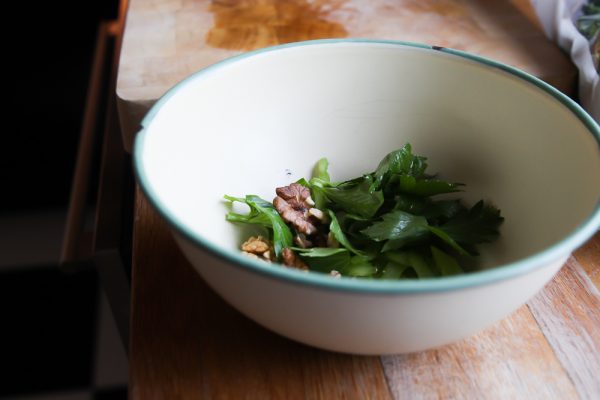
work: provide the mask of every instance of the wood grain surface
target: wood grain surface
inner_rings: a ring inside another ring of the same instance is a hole
[[[600,233],[576,251],[552,282],[525,306],[488,329],[452,345],[420,353],[379,358],[335,354],[301,345],[269,332],[232,309],[208,288],[178,250],[165,224],[138,190],[135,203],[130,360],[130,399],[542,399],[599,399],[600,391]],[[576,72],[566,56],[545,39],[527,0],[327,0],[130,0],[117,86],[120,116],[128,149],[141,117],[163,92],[193,71],[240,52],[284,42],[325,37],[364,37],[409,40],[463,49],[514,65],[542,78],[571,94]]]
[[[485,331],[454,344],[437,349],[414,354],[383,357],[384,366],[390,386],[396,399],[427,399],[438,398],[461,399],[570,399],[576,396],[575,389],[526,306],[522,308]]]
[[[253,0],[130,0],[123,41],[117,85],[117,93],[125,146],[129,150],[142,117],[153,103],[172,86],[195,71],[231,56],[250,50],[278,44],[311,39],[349,37],[404,40],[454,48],[485,56],[517,67],[545,80],[567,94],[573,93],[577,73],[568,56],[564,54],[544,36],[528,0]]]
[[[266,330],[247,319],[222,301],[204,283],[178,250],[165,224],[151,208],[145,199],[137,193],[134,239],[134,258],[130,355],[130,398],[135,399],[385,399],[391,398],[379,358],[342,355],[325,352],[292,342]]]
[[[575,254],[575,258],[599,291],[600,289],[600,235],[596,235],[578,250],[579,251]]]
[[[164,222],[139,191],[136,196],[135,215],[130,368],[130,398],[135,399],[443,399],[597,399],[600,395],[598,371],[600,363],[600,299],[589,275],[597,272],[600,255],[596,247],[600,233],[578,250],[552,282],[526,306],[484,331],[457,343],[426,352],[380,358],[343,355],[315,349],[293,342],[268,331],[243,316],[226,304],[205,285],[177,248]]]
[[[556,355],[564,366],[569,376],[574,383],[581,398],[586,399],[598,399],[600,395],[600,293],[577,259],[578,252],[575,257],[571,257],[561,271],[560,275],[544,290],[529,302],[529,308],[535,317],[542,331],[548,339]],[[600,251],[595,254],[596,261],[600,256]]]

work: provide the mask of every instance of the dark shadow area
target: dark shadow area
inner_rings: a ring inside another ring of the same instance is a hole
[[[0,201],[0,220],[20,224],[19,243],[11,242],[11,246],[24,254],[23,261],[16,264],[5,264],[0,270],[0,357],[4,372],[0,386],[0,399],[28,396],[53,396],[57,393],[86,392],[90,398],[107,399],[126,399],[126,387],[96,388],[94,383],[98,333],[98,278],[95,270],[66,274],[47,261],[32,261],[38,253],[58,254],[58,249],[45,249],[43,239],[57,248],[56,233],[64,222],[50,216],[62,214],[67,209],[99,21],[116,19],[119,0],[98,0],[83,2],[69,0],[60,2],[11,2],[5,5],[4,15],[15,23],[6,24],[4,46],[5,94],[9,107],[4,112],[2,140],[0,146],[0,179],[2,186]],[[15,236],[16,229],[0,229],[0,241]]]
[[[3,194],[0,198],[0,214],[44,208],[66,207],[82,118],[94,44],[99,21],[116,17],[118,1],[68,2],[10,2],[4,14],[21,20],[6,38],[10,62],[5,64],[8,70],[7,76],[9,109],[5,114],[3,139],[0,148],[0,179],[3,184]]]
[[[3,272],[0,276],[0,314],[2,318],[2,341],[0,345],[4,374],[0,388],[0,397],[29,394],[40,392],[90,387],[92,378],[97,304],[97,279],[94,271],[88,271],[66,276],[56,268],[41,267],[24,271]]]

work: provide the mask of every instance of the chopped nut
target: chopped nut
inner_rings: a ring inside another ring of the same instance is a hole
[[[266,250],[262,255],[263,258],[268,261],[274,261],[274,257],[272,252],[270,250]]]
[[[309,240],[308,240],[304,234],[299,234],[294,237],[294,242],[300,247],[304,248],[308,248],[313,247],[313,243]]]
[[[247,241],[243,243],[241,247],[243,251],[256,254],[261,254],[270,249],[270,244],[266,239],[261,236],[251,236]]]
[[[315,204],[310,197],[310,192],[308,188],[296,183],[293,183],[288,186],[282,187],[276,189],[277,196],[273,201],[274,207],[285,221],[292,224],[298,232],[308,235],[315,233],[318,230],[310,219],[309,209]]]
[[[296,255],[294,251],[288,248],[284,248],[282,252],[283,261],[286,266],[299,269],[308,271],[308,266]]]
[[[261,236],[252,236],[245,242],[241,246],[242,250],[246,255],[261,259],[268,261],[273,261],[271,248],[271,244],[267,240]]]
[[[325,222],[326,218],[326,215],[320,210],[316,208],[310,208],[308,211],[309,215],[313,216],[314,217],[323,222]]]
[[[327,236],[327,247],[337,248],[339,247],[339,243],[332,232],[330,231]]]
[[[330,275],[334,278],[341,278],[341,276],[342,276],[340,272],[335,270],[331,270],[330,273]]]

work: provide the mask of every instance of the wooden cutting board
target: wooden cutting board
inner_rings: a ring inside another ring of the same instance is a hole
[[[311,39],[353,37],[404,40],[454,48],[485,56],[518,67],[543,79],[568,94],[572,94],[576,77],[576,71],[569,58],[544,36],[528,0],[173,0],[130,0],[123,39],[117,86],[118,101],[125,146],[129,150],[142,117],[153,103],[172,86],[195,71],[228,57],[250,50],[278,44]]]

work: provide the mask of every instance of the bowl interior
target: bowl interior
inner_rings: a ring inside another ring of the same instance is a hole
[[[223,249],[237,251],[241,239],[240,228],[224,220],[228,208],[221,196],[255,194],[272,201],[275,187],[309,176],[316,159],[328,157],[332,179],[341,180],[374,170],[381,157],[409,141],[415,153],[429,158],[430,172],[439,172],[441,177],[467,184],[463,197],[472,202],[482,198],[493,200],[505,216],[501,240],[481,248],[485,267],[506,263],[534,254],[564,238],[593,214],[600,196],[600,160],[597,140],[579,118],[552,95],[509,73],[466,58],[430,49],[393,44],[340,42],[296,46],[261,53],[222,64],[191,77],[172,91],[146,122],[143,142],[137,142],[138,169],[143,171],[147,187],[178,224]]]

